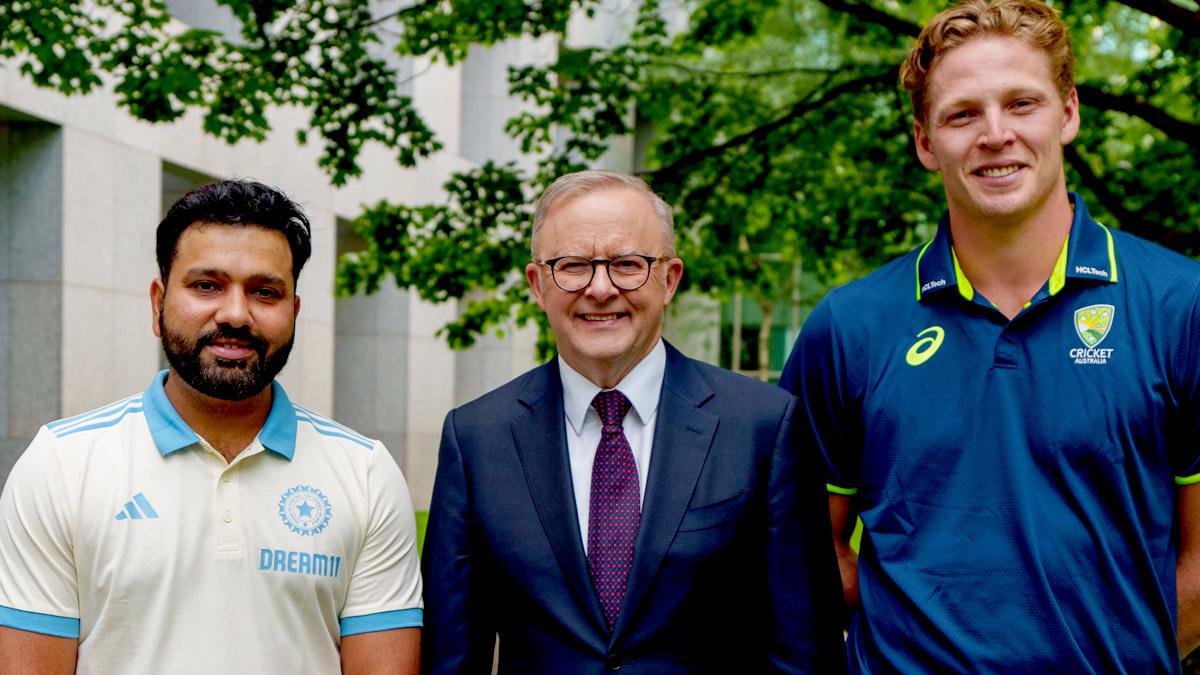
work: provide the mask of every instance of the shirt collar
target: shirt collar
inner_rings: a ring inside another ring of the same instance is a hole
[[[630,401],[634,410],[643,424],[648,423],[655,413],[659,401],[666,363],[666,350],[660,337],[654,348],[612,389],[619,389]],[[580,434],[593,399],[602,389],[572,368],[559,355],[560,377],[562,382],[564,411],[570,425],[576,434]]]
[[[200,437],[184,422],[166,396],[163,386],[168,374],[166,369],[156,374],[143,396],[143,410],[152,436],[161,455],[165,456],[188,447],[200,441]],[[258,435],[258,439],[265,448],[289,460],[294,456],[296,441],[296,420],[295,411],[282,386],[278,382],[272,381],[272,405],[267,419]]]
[[[1066,285],[1068,278],[1102,282],[1117,283],[1118,274],[1113,237],[1109,229],[1092,218],[1078,195],[1072,192],[1068,194],[1075,210],[1070,232],[1047,283],[1049,295],[1055,295]],[[974,290],[959,266],[950,238],[949,217],[947,213],[941,219],[935,237],[921,248],[916,260],[916,299],[922,301],[953,288],[966,300],[974,299]]]

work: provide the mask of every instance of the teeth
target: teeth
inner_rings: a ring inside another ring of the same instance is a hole
[[[1013,165],[1003,167],[984,169],[979,172],[983,177],[1000,177],[1009,175],[1016,172],[1020,167]]]
[[[593,321],[600,321],[612,319],[617,317],[619,315],[613,314],[583,314],[582,316],[584,320]]]

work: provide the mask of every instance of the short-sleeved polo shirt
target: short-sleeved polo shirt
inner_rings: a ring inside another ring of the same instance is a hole
[[[808,419],[809,446],[826,459],[828,490],[854,496],[865,528],[859,559],[861,609],[852,620],[848,641],[851,663],[863,672],[1177,672],[1175,562],[1176,486],[1200,482],[1200,264],[1094,221],[1076,195],[1071,195],[1075,216],[1051,278],[1011,322],[970,285],[958,266],[945,217],[934,240],[863,279],[831,292],[807,320],[780,383],[802,397]]]
[[[81,673],[154,672],[274,672],[323,673],[339,671],[339,639],[357,633],[422,625],[421,584],[410,495],[400,470],[384,446],[289,400],[281,385],[274,383],[272,408],[262,429],[252,444],[230,463],[186,425],[165,396],[163,370],[145,392],[97,410],[44,426],[10,473],[0,503],[0,625],[79,640],[78,669]]]

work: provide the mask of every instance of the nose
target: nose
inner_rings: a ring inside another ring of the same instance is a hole
[[[1001,110],[985,112],[984,119],[985,125],[980,138],[981,145],[993,149],[999,149],[1013,141],[1015,137],[1007,118]]]
[[[246,326],[251,323],[251,318],[249,300],[244,291],[239,288],[230,288],[221,299],[221,303],[216,312],[214,318],[217,324],[227,325],[237,327]]]
[[[600,302],[605,302],[620,294],[620,290],[613,285],[609,273],[609,269],[607,264],[597,264],[590,283],[583,291],[590,298]]]

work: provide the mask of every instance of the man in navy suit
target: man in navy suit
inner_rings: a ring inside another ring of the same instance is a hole
[[[846,666],[839,622],[843,609],[820,473],[814,462],[798,455],[793,440],[794,399],[780,389],[689,359],[661,340],[662,315],[679,285],[684,263],[675,256],[672,210],[638,178],[612,172],[587,171],[560,177],[537,202],[527,279],[557,338],[558,357],[446,416],[424,554],[426,672],[490,674],[498,634],[500,673],[764,673],[839,672]]]

